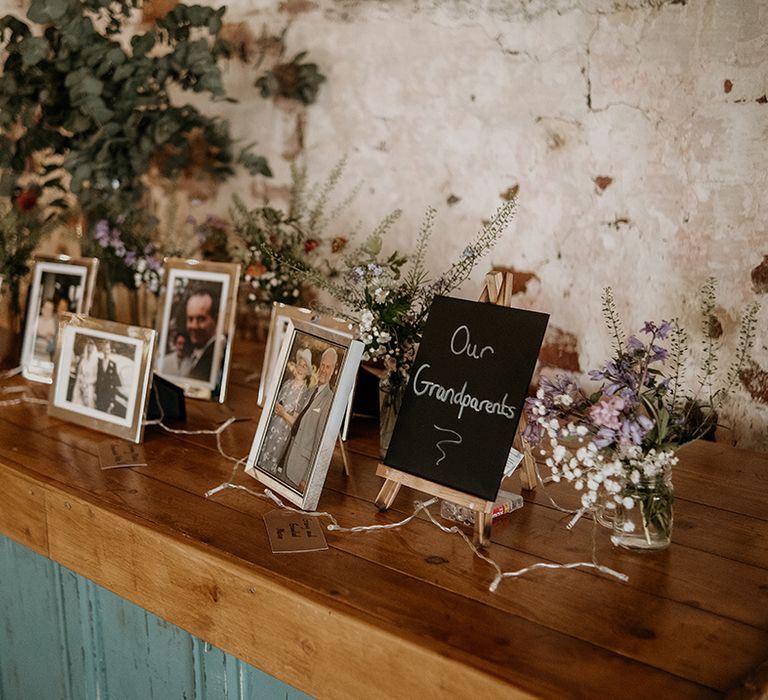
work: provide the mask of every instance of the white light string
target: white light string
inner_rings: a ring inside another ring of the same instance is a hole
[[[436,520],[429,507],[436,504],[439,499],[433,498],[426,501],[415,501],[413,513],[401,520],[393,523],[346,527],[342,527],[331,513],[326,511],[308,511],[288,506],[267,487],[261,493],[242,485],[233,483],[239,467],[247,461],[247,456],[240,458],[233,457],[224,451],[221,441],[223,432],[239,419],[233,416],[212,429],[189,430],[171,428],[163,423],[164,414],[156,386],[153,386],[161,416],[157,419],[143,421],[145,426],[157,426],[171,434],[182,435],[215,435],[217,450],[223,458],[234,463],[230,479],[205,493],[206,498],[228,489],[242,491],[255,497],[269,500],[280,508],[308,516],[329,519],[327,530],[342,533],[359,533],[398,529],[411,523],[423,511],[430,522],[444,533],[457,535],[461,537],[473,554],[490,565],[496,573],[487,590],[494,594],[505,578],[517,578],[539,569],[562,569],[591,568],[625,582],[629,580],[627,575],[600,564],[596,560],[596,520],[593,525],[592,542],[592,561],[561,564],[541,562],[513,571],[503,571],[497,562],[482,552],[458,525],[446,526]],[[576,512],[576,516],[568,526],[570,530],[584,512],[565,509],[558,505],[547,491],[544,481],[536,464],[537,479],[549,501],[557,510],[568,513]],[[23,396],[19,398],[0,402],[0,407],[24,403],[47,404],[47,400]],[[19,389],[9,387],[1,391],[18,391]]]
[[[596,560],[596,522],[594,523],[592,537],[592,562],[575,562],[564,564],[541,562],[513,571],[503,571],[497,562],[482,552],[459,526],[445,526],[436,520],[428,508],[438,502],[439,498],[433,498],[427,501],[414,501],[414,513],[395,523],[347,527],[342,527],[331,513],[324,511],[308,511],[288,506],[267,487],[261,493],[242,485],[233,483],[237,468],[247,458],[243,458],[235,463],[230,480],[211,489],[205,493],[206,498],[229,489],[241,491],[258,498],[271,500],[277,507],[304,515],[316,517],[327,517],[331,522],[326,526],[329,531],[344,533],[358,533],[397,529],[409,524],[423,511],[431,523],[445,533],[459,535],[475,556],[489,564],[497,572],[487,590],[494,594],[505,578],[517,578],[539,569],[562,569],[591,568],[625,582],[629,580],[627,575],[600,564]],[[547,497],[558,510],[569,513],[575,511],[559,507],[547,492]],[[537,465],[536,470],[538,479],[542,486],[546,490]],[[234,458],[226,457],[234,462]]]
[[[22,372],[22,366],[17,366],[17,367],[7,370],[0,372],[0,379],[4,379],[14,377]]]

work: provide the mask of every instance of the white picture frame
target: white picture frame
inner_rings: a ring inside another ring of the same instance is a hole
[[[99,262],[97,258],[72,258],[68,256],[37,257],[33,266],[27,300],[21,357],[22,374],[26,379],[50,384],[54,371],[54,359],[59,319],[65,313],[87,314],[90,310]]]
[[[240,268],[239,263],[221,263],[175,258],[165,259],[164,285],[160,300],[157,327],[158,338],[155,371],[158,375],[182,388],[187,397],[217,401],[221,404],[225,400],[235,327],[236,306]]]
[[[137,443],[142,440],[152,375],[151,368],[156,334],[154,330],[82,316],[66,314],[59,322],[54,373],[49,395],[48,414],[55,417]]]
[[[363,343],[340,331],[301,321],[291,321],[282,342],[275,369],[277,376],[268,392],[246,465],[246,472],[291,502],[306,510],[316,508],[337,440],[364,348]],[[308,358],[312,369],[306,368]]]

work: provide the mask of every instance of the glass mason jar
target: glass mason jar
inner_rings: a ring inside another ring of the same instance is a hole
[[[613,519],[613,529],[611,540],[613,544],[627,549],[649,551],[664,549],[670,545],[673,522],[673,492],[671,467],[652,477],[641,476],[636,484],[627,479],[622,489],[622,503],[617,505]]]
[[[379,439],[380,455],[383,460],[386,455],[393,432],[402,400],[402,392],[394,392],[389,389],[384,387],[380,380],[379,393],[379,407],[380,411],[379,424]]]

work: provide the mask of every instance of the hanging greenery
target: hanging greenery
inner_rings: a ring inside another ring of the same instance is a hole
[[[179,90],[210,94],[214,100],[227,100],[217,60],[228,53],[226,42],[219,37],[225,8],[178,5],[145,32],[133,35],[127,48],[120,39],[133,11],[141,5],[141,0],[31,0],[26,23],[10,14],[0,19],[0,40],[6,55],[0,78],[0,193],[9,194],[22,174],[31,172],[41,187],[74,192],[85,212],[103,207],[111,198],[140,200],[145,189],[141,179],[152,167],[170,179],[194,165],[202,172],[222,180],[232,173],[234,164],[242,164],[253,174],[271,175],[267,160],[245,149],[236,156],[228,123],[220,118],[207,116],[194,107],[179,104],[172,98]]]

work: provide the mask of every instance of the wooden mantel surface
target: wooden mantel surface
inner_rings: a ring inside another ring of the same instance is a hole
[[[270,502],[231,489],[206,500],[203,493],[230,477],[233,466],[217,453],[213,436],[172,436],[156,427],[147,428],[144,447],[149,467],[100,471],[97,448],[111,437],[46,417],[45,405],[0,406],[0,532],[286,682],[318,697],[547,697],[698,698],[714,696],[758,697],[765,683],[768,654],[768,455],[699,442],[685,448],[675,474],[675,542],[666,552],[639,555],[612,548],[606,530],[597,531],[597,561],[630,576],[627,584],[589,570],[539,570],[517,579],[506,579],[495,594],[487,590],[495,572],[456,536],[444,534],[422,517],[403,529],[365,534],[327,533],[327,552],[272,555],[261,516],[274,508]],[[489,554],[507,571],[540,562],[590,561],[593,525],[585,520],[567,532],[567,520],[540,489],[527,495],[524,508],[496,522]],[[377,428],[369,418],[353,419],[348,445],[352,475],[345,477],[338,448],[319,504],[346,526],[394,522],[411,512],[416,493],[403,488],[390,512],[379,514],[373,504],[382,480],[375,476]],[[188,428],[210,428],[230,415],[253,418],[233,424],[221,442],[228,455],[245,456],[256,428],[256,380],[246,381],[261,362],[261,348],[242,341],[236,345],[230,397],[225,407],[188,400]],[[547,490],[564,507],[576,502],[565,487]],[[239,471],[235,481],[260,491],[259,484]],[[45,398],[48,387],[30,384],[30,393]],[[504,488],[520,490],[515,477]],[[16,379],[3,381],[4,386],[25,383]]]

